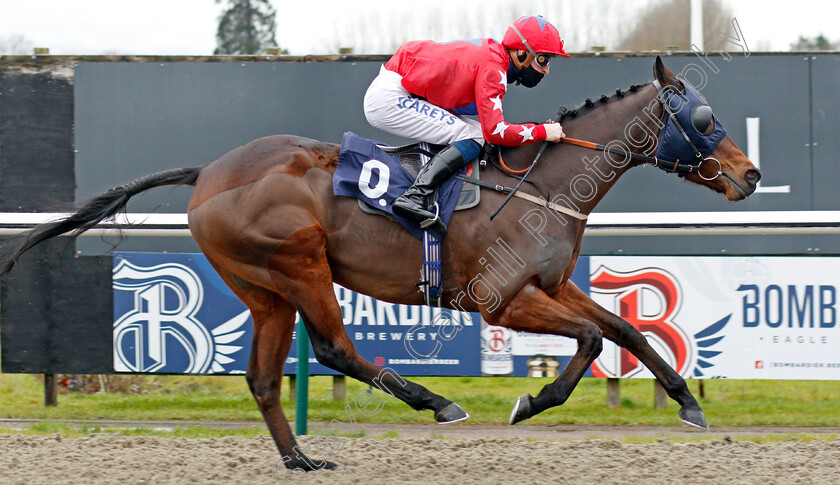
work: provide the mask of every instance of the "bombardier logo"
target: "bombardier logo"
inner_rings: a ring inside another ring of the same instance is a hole
[[[114,348],[114,367],[116,371],[129,372],[216,373],[226,371],[224,365],[234,362],[229,355],[242,349],[242,345],[234,345],[245,332],[242,328],[250,316],[248,311],[243,312],[211,330],[195,317],[204,302],[204,290],[201,280],[191,268],[181,264],[169,263],[146,267],[137,266],[124,259],[113,270],[113,285],[115,298],[129,296],[134,300],[133,308],[117,317],[113,328]]]
[[[591,277],[591,292],[594,299],[607,309],[626,320],[643,334],[657,353],[682,376],[703,376],[703,369],[713,366],[709,359],[721,353],[708,349],[724,337],[715,337],[728,322],[731,314],[690,337],[677,322],[683,296],[679,283],[673,275],[660,268],[646,268],[626,273],[616,272],[600,266]],[[631,377],[648,371],[636,357],[626,350],[605,341],[604,350],[592,366],[592,374],[596,377]]]

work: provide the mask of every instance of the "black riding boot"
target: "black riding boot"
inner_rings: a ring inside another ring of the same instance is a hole
[[[430,199],[434,192],[435,188],[447,180],[461,168],[466,162],[461,153],[456,147],[449,145],[436,154],[420,170],[413,185],[402,195],[393,202],[393,211],[401,216],[420,222],[422,227],[436,226],[435,229],[442,234],[446,234],[447,230],[446,226],[439,218],[437,211],[430,210],[434,204]]]

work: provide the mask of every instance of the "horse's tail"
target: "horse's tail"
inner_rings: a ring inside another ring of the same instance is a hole
[[[167,185],[195,185],[199,174],[203,167],[195,167],[169,170],[148,175],[114,188],[85,202],[75,213],[63,219],[39,225],[12,240],[9,255],[0,260],[0,278],[9,273],[22,254],[43,241],[69,232],[76,236],[92,228],[102,221],[111,218],[124,209],[131,197],[152,188]]]

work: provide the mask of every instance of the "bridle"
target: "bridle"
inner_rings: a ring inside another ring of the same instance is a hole
[[[695,173],[701,178],[707,181],[712,181],[722,175],[727,178],[731,178],[723,172],[722,165],[719,160],[708,155],[704,156],[691,139],[678,119],[668,100],[664,94],[665,90],[656,79],[653,83],[657,90],[657,100],[664,110],[660,120],[654,153],[658,153],[662,146],[662,141],[670,122],[675,127],[681,138],[690,148],[694,156],[690,163],[677,158],[673,160],[665,160],[658,157],[636,153],[613,146],[577,139],[565,137],[558,142],[566,143],[589,149],[602,151],[654,166],[671,173],[675,173],[679,176]],[[517,195],[519,189],[535,166],[548,145],[548,141],[543,143],[536,156],[527,169],[521,170],[512,170],[505,163],[499,149],[498,154],[499,162],[504,171],[519,177],[520,181],[490,216],[492,221],[513,196]],[[717,163],[717,169],[713,169],[714,175],[706,176],[703,172],[704,163]],[[714,150],[715,145],[708,149],[709,153]],[[585,221],[586,217],[573,211],[578,216],[582,216]],[[725,130],[721,127],[722,132],[721,136],[725,135]],[[709,117],[712,122],[713,118],[709,110]],[[695,129],[700,130],[695,123]],[[693,117],[690,123],[694,124]]]
[[[706,157],[702,159],[698,165],[694,165],[682,163],[678,160],[672,162],[654,157],[627,151],[616,147],[603,145],[596,143],[567,137],[560,140],[560,142],[578,146],[589,149],[602,151],[621,156],[644,163],[652,165],[665,171],[683,176],[689,173],[696,173],[705,180],[709,181],[714,180],[724,173],[722,171],[722,166],[719,160],[713,157]],[[709,177],[705,176],[702,171],[703,163],[710,161],[717,163],[718,167],[713,176]]]
[[[709,181],[714,180],[723,174],[722,166],[719,160],[710,156],[704,156],[691,140],[684,128],[677,119],[674,111],[664,94],[665,90],[658,81],[654,79],[653,84],[657,91],[657,100],[664,110],[659,125],[659,132],[657,136],[657,144],[653,151],[655,153],[661,142],[664,128],[669,118],[680,134],[683,140],[691,149],[695,158],[690,162],[686,162],[679,159],[671,160],[666,160],[656,157],[627,151],[617,147],[599,144],[582,140],[570,138],[565,138],[560,141],[562,142],[591,149],[599,150],[640,162],[652,165],[665,171],[683,176],[690,173],[696,173],[703,179]],[[712,170],[713,176],[707,176],[709,171],[703,171],[704,163],[717,163],[717,168]]]
[[[677,159],[671,161],[652,156],[632,152],[610,145],[606,145],[584,140],[566,137],[560,140],[560,142],[589,149],[606,152],[643,163],[650,164],[667,172],[675,173],[681,176],[692,173],[696,173],[703,179],[709,181],[716,179],[723,174],[721,161],[711,156],[704,156],[691,140],[683,127],[676,118],[675,114],[663,93],[665,90],[657,80],[652,83],[657,88],[657,99],[663,110],[659,125],[659,131],[657,135],[657,144],[653,151],[655,153],[661,142],[662,136],[667,120],[670,119],[682,137],[683,141],[688,144],[694,154],[694,160],[687,162]],[[524,174],[527,170],[514,170],[506,166],[499,153],[500,163],[505,170],[513,174],[520,175]],[[717,168],[711,170],[713,176],[706,176],[710,171],[703,169],[707,163],[717,164]]]

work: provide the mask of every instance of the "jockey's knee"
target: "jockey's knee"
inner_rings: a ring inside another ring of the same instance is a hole
[[[453,142],[452,145],[456,147],[466,162],[469,162],[478,157],[480,153],[482,145],[475,141],[476,140],[469,139],[465,140],[461,140]]]

